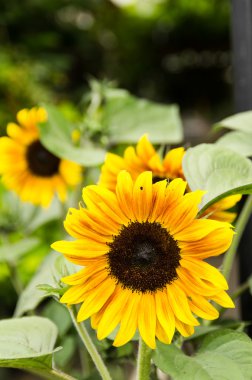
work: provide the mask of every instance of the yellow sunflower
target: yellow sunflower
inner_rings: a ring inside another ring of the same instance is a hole
[[[152,184],[152,173],[147,171],[140,174],[134,182],[128,172],[122,170],[119,175],[115,193],[99,185],[87,186],[83,191],[83,200],[88,208],[70,209],[64,224],[67,231],[76,240],[55,242],[52,247],[63,254],[70,261],[84,267],[79,272],[63,278],[63,282],[71,286],[61,298],[61,302],[69,305],[82,303],[76,319],[80,322],[91,317],[92,328],[97,329],[98,339],[106,338],[119,324],[119,328],[113,345],[120,346],[131,340],[137,329],[145,342],[150,348],[155,348],[155,338],[165,343],[171,343],[176,328],[184,336],[190,336],[199,323],[195,316],[211,320],[218,317],[218,312],[209,301],[214,301],[224,307],[234,307],[233,302],[225,291],[228,287],[226,280],[217,269],[202,260],[220,254],[227,250],[232,241],[233,231],[230,224],[208,219],[195,219],[198,212],[198,207],[204,192],[196,191],[184,195],[187,183],[181,179],[176,179],[169,184],[166,180]]]
[[[32,108],[31,110],[23,109],[17,113],[17,118],[19,125],[15,123],[9,123],[7,126],[7,133],[9,137],[4,137],[0,138],[0,153],[1,157],[0,166],[0,174],[2,174],[2,180],[6,187],[16,192],[20,197],[22,201],[28,201],[36,205],[48,206],[56,192],[62,202],[66,201],[67,189],[68,186],[72,187],[78,184],[81,179],[81,167],[75,163],[57,157],[46,149],[39,140],[39,130],[37,126],[38,123],[46,121],[47,117],[45,109],[41,108]]]
[[[149,170],[153,171],[153,181],[154,183],[163,179],[167,179],[172,180],[176,178],[184,178],[182,167],[182,161],[185,151],[183,147],[173,149],[168,152],[162,160],[148,139],[147,135],[143,135],[140,139],[135,148],[131,146],[126,149],[123,157],[111,153],[107,153],[104,165],[102,167],[99,183],[111,190],[115,191],[117,176],[121,170],[126,170],[131,174],[133,179],[136,179],[138,175],[144,171]],[[241,195],[233,195],[222,200],[214,204],[204,213],[212,219],[229,222],[229,223],[233,222],[236,217],[236,213],[224,211],[231,208],[241,199]]]

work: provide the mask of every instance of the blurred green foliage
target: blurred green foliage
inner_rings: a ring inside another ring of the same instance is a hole
[[[118,0],[29,0],[20,1],[16,0],[5,2],[0,0],[1,6],[0,33],[0,129],[3,134],[7,122],[14,121],[16,112],[23,107],[30,107],[42,102],[58,104],[64,115],[73,122],[82,120],[87,101],[85,94],[90,77],[117,81],[118,85],[129,90],[136,95],[164,102],[178,102],[183,110],[194,107],[208,109],[213,105],[218,107],[227,101],[230,85],[226,79],[230,61],[228,53],[229,49],[229,39],[230,7],[229,0],[196,0],[192,2],[185,0],[146,0],[132,1],[133,5],[118,7]],[[15,234],[21,227],[23,213],[7,192],[1,195],[1,208],[0,227],[4,235],[8,232]],[[31,254],[21,260],[21,276],[25,284],[45,254],[43,248],[36,262]],[[49,227],[42,227],[36,234],[47,236],[46,243],[50,244],[51,229],[49,222]],[[9,277],[8,270],[3,264],[0,269],[2,279]]]
[[[117,80],[119,86],[128,89],[134,94],[161,101],[178,103],[184,107],[193,107],[196,103],[204,108],[226,100],[231,86],[227,79],[229,63],[229,0],[198,0],[191,2],[184,0],[138,0],[135,5],[122,8],[116,6],[116,0],[73,0],[24,0],[21,7],[18,0],[7,2],[1,2],[0,39],[1,48],[0,57],[0,99],[1,103],[0,122],[2,130],[7,121],[13,120],[15,114],[21,107],[29,107],[42,101],[47,101],[60,103],[66,101],[78,103],[87,87],[87,82],[90,76]]]
[[[132,94],[152,100],[166,103],[175,102],[185,111],[198,109],[212,118],[226,115],[232,109],[230,100],[231,88],[229,42],[230,4],[229,0],[133,0],[127,6],[119,7],[120,0],[29,0],[4,2],[0,0],[1,6],[0,33],[0,130],[4,133],[6,123],[15,119],[16,112],[22,108],[44,103],[53,109],[52,104],[57,104],[59,111],[72,123],[78,126],[81,132],[85,131],[84,141],[89,139],[106,146],[127,141],[120,128],[127,132],[131,126],[131,134],[127,137],[130,142],[135,142],[133,133],[142,126],[145,130],[157,105],[143,101],[150,112],[138,112],[142,125],[136,115],[135,103],[141,103],[125,91],[125,99],[109,99],[101,95],[103,90],[118,91],[107,85],[114,81],[120,87],[129,90]],[[71,327],[70,318],[65,308],[54,301],[45,300],[44,296],[59,294],[46,278],[54,268],[49,260],[50,244],[64,235],[62,224],[67,209],[58,210],[55,206],[45,214],[41,210],[37,215],[27,204],[23,205],[9,192],[0,187],[0,295],[1,303],[0,318],[12,317],[19,294],[19,314],[32,312],[37,307],[37,312],[54,321],[59,329],[58,343],[65,348],[56,354],[56,363],[66,369],[75,368],[77,378],[83,378],[80,372],[80,364],[89,368],[89,379],[97,379],[97,374],[86,357],[81,364],[78,357],[76,335]],[[109,339],[96,343],[103,357],[110,365],[114,378],[123,378],[122,368],[125,363],[132,366],[135,347],[133,342],[118,349],[112,348]],[[76,150],[79,159],[78,145],[71,144],[70,132],[56,113],[54,127],[50,114],[48,124],[52,133],[68,131],[63,142],[52,134],[50,146],[50,132],[45,137],[45,142],[57,155],[62,148],[69,148],[70,153]],[[159,128],[164,128],[168,141],[173,133],[171,119],[159,109],[160,117]],[[98,176],[98,168],[85,169],[85,183],[95,183]],[[0,369],[0,377],[13,378],[12,373]],[[115,112],[119,101],[119,117]],[[104,127],[102,115],[109,125]],[[86,93],[90,82],[92,92]],[[126,103],[126,114],[121,112]],[[41,271],[40,265],[47,256]],[[104,81],[89,80],[94,77]],[[155,128],[152,140],[158,132]],[[27,298],[32,303],[27,305]],[[162,120],[167,120],[168,126]]]

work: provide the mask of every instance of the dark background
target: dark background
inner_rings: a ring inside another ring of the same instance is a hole
[[[1,10],[0,23],[0,126],[3,131],[6,123],[11,120],[20,108],[32,106],[42,101],[47,101],[66,106],[79,105],[83,95],[88,89],[88,80],[92,77],[117,81],[117,85],[127,89],[138,96],[166,103],[178,103],[184,119],[186,136],[201,135],[207,131],[210,123],[233,113],[232,90],[232,77],[230,47],[230,0],[196,0],[192,2],[185,0],[139,0],[138,6],[120,7],[108,0],[22,0],[0,1]]]

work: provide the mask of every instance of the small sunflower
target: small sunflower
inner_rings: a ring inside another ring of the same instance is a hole
[[[81,167],[75,163],[57,157],[46,149],[39,140],[39,130],[37,126],[38,123],[46,121],[47,117],[45,109],[41,108],[32,108],[31,110],[23,109],[17,113],[17,118],[19,125],[15,123],[9,123],[7,126],[7,133],[9,137],[4,137],[0,138],[0,153],[1,157],[0,168],[0,174],[2,174],[2,180],[6,187],[16,192],[20,197],[22,201],[28,201],[36,205],[40,205],[45,207],[49,205],[55,193],[57,193],[59,198],[63,203],[66,199],[68,185],[73,187],[81,181]]]
[[[117,177],[118,173],[122,170],[126,170],[131,174],[133,179],[136,179],[138,175],[144,171],[149,170],[153,171],[153,183],[157,182],[164,179],[172,180],[176,178],[184,178],[182,166],[182,161],[185,151],[183,147],[173,149],[168,152],[162,160],[148,139],[147,135],[143,135],[140,139],[135,148],[131,146],[125,149],[123,158],[113,153],[107,153],[104,165],[102,167],[99,182],[102,185],[113,191],[115,190]],[[231,208],[241,199],[241,195],[232,195],[214,204],[204,213],[212,219],[229,222],[229,223],[233,222],[236,217],[236,213],[224,211]]]
[[[198,207],[204,192],[197,191],[184,194],[187,183],[181,179],[174,179],[170,184],[165,180],[152,184],[152,172],[142,172],[134,183],[128,171],[120,171],[115,193],[99,185],[88,186],[83,191],[83,200],[88,208],[70,209],[64,224],[67,231],[76,241],[57,241],[51,246],[63,254],[69,261],[85,267],[77,273],[63,278],[63,282],[71,286],[61,298],[61,302],[69,305],[82,303],[77,316],[78,323],[90,317],[92,326],[97,332],[98,339],[106,338],[119,324],[119,328],[113,345],[120,346],[131,340],[137,329],[145,342],[150,348],[155,348],[155,338],[165,343],[171,343],[176,328],[182,336],[190,336],[199,323],[195,316],[211,320],[218,317],[218,312],[209,301],[214,301],[224,307],[234,307],[233,303],[225,291],[228,287],[226,280],[217,269],[202,260],[220,254],[227,250],[232,241],[233,231],[230,224],[208,219],[195,219],[198,211]]]
[[[113,153],[107,153],[105,162],[101,170],[101,174],[99,182],[102,185],[113,191],[115,190],[118,174],[121,170],[125,170],[129,172],[134,180],[138,177],[138,175],[144,171],[153,171],[153,183],[160,181],[158,180],[167,179],[172,180],[176,178],[183,178],[182,165],[182,161],[185,151],[183,147],[176,148],[169,151],[162,160],[148,139],[147,135],[143,135],[137,144],[136,148],[130,146],[125,150],[123,158]]]

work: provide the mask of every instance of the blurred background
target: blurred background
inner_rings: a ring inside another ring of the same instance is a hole
[[[38,0],[17,0],[5,1],[1,0],[0,37],[0,125],[3,132],[7,122],[13,120],[15,114],[20,108],[33,106],[42,101],[53,102],[71,110],[71,104],[81,106],[83,95],[88,90],[88,80],[92,78],[114,80],[119,87],[127,89],[137,96],[166,103],[178,103],[183,117],[187,139],[197,136],[201,138],[208,130],[211,123],[233,112],[232,95],[232,81],[230,43],[230,0],[196,0],[192,2],[185,0]]]
[[[208,132],[214,122],[234,113],[230,34],[231,15],[230,0],[33,0],[0,0],[0,133],[5,134],[6,123],[14,120],[18,110],[32,107],[42,102],[57,104],[62,110],[73,118],[78,111],[82,112],[89,86],[90,79],[113,81],[117,86],[128,90],[134,95],[167,104],[176,102],[179,106],[184,125],[185,141],[196,143],[206,141]],[[23,284],[27,283],[47,252],[50,243],[55,240],[55,232],[61,237],[61,220],[56,227],[54,221],[37,232],[45,244],[22,260],[20,267]],[[0,262],[0,295],[1,303],[0,318],[12,316],[17,297],[9,278],[8,270]],[[36,377],[14,371],[0,370],[0,379],[19,378],[25,380]],[[9,214],[9,204],[4,197],[0,202],[1,213],[0,218],[5,224]],[[236,271],[232,278],[231,288],[234,288],[238,281]],[[16,219],[10,219],[9,224],[15,230]],[[54,310],[47,309],[48,316],[57,315]],[[109,360],[113,359],[115,352],[111,350]]]

